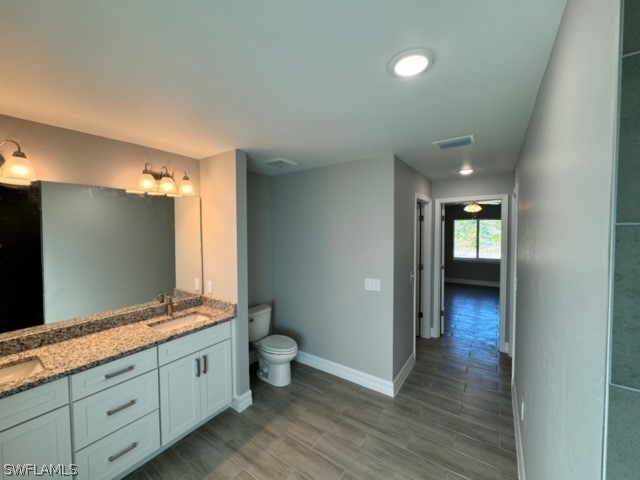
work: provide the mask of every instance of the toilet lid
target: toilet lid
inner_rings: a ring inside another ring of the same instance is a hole
[[[281,354],[291,353],[297,349],[297,344],[294,340],[289,337],[281,335],[272,335],[267,337],[260,341],[260,348],[265,351],[270,353]]]

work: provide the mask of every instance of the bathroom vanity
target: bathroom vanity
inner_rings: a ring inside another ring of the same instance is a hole
[[[62,478],[76,470],[78,479],[110,479],[121,478],[229,406],[232,400],[232,351],[231,326],[235,319],[235,306],[219,302],[185,309],[170,317],[163,315],[145,319],[33,348],[28,348],[0,357],[0,450],[4,467],[3,477],[12,474],[5,469],[30,465],[40,472],[42,468],[57,468],[54,478]],[[45,337],[27,339],[16,337],[4,345],[3,354],[18,348],[16,342],[48,343]]]

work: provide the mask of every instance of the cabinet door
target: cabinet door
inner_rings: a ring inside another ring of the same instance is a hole
[[[200,410],[200,380],[202,374],[197,378],[197,362],[202,362],[199,354],[194,354],[163,366],[159,370],[161,425],[161,437],[163,446],[185,433],[198,424],[201,417]]]
[[[57,475],[38,475],[50,478],[65,478],[64,473],[70,474],[70,466],[72,461],[69,406],[63,407],[4,431],[0,433],[0,448],[3,467],[3,479],[22,476],[14,468],[29,466],[36,467],[40,473],[43,465],[59,468]],[[33,470],[30,475],[35,476]]]
[[[202,358],[203,370],[205,372],[201,377],[202,384],[201,399],[201,408],[202,420],[217,413],[230,404],[232,398],[231,359],[231,343],[229,339],[199,352]]]

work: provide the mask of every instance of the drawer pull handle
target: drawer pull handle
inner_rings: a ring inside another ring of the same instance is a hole
[[[110,379],[112,378],[131,371],[136,367],[133,365],[131,365],[127,367],[117,371],[110,373],[104,375],[105,379]]]
[[[119,412],[136,404],[137,400],[138,399],[134,399],[122,405],[113,409],[109,410],[106,412],[108,416],[111,416]]]
[[[131,451],[137,447],[139,443],[136,441],[131,444],[131,445],[120,452],[116,454],[109,456],[108,459],[109,462],[113,462],[122,456],[126,454]]]
[[[203,358],[203,374],[206,374],[208,370],[208,357],[207,355],[203,355],[202,360]]]
[[[196,364],[197,368],[196,377],[200,377],[201,373],[201,369],[200,358],[196,358]]]

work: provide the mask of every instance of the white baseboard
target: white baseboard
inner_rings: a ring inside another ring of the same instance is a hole
[[[415,364],[415,354],[412,354],[407,360],[398,374],[395,378],[393,382],[393,386],[394,392],[393,396],[395,397],[404,383],[406,379],[410,373],[412,369]]]
[[[322,358],[305,352],[299,351],[295,360],[301,363],[352,382],[390,397],[394,397],[394,383],[354,369]]]
[[[235,411],[239,412],[243,411],[252,405],[252,394],[251,389],[242,394],[236,397],[232,401],[231,406]]]
[[[526,480],[526,474],[524,464],[523,448],[521,426],[521,420],[520,422],[521,414],[519,408],[519,401],[515,381],[513,381],[511,386],[512,392],[512,407],[514,415],[515,438],[517,459],[518,475],[518,480]]]
[[[501,283],[497,282],[487,281],[467,279],[445,278],[445,283],[461,284],[466,285],[479,286],[494,287],[499,288]]]
[[[436,335],[436,331],[434,327],[432,327],[431,330],[431,335],[430,333],[431,338],[437,338],[438,336]],[[439,321],[440,321],[440,319],[436,320]]]

